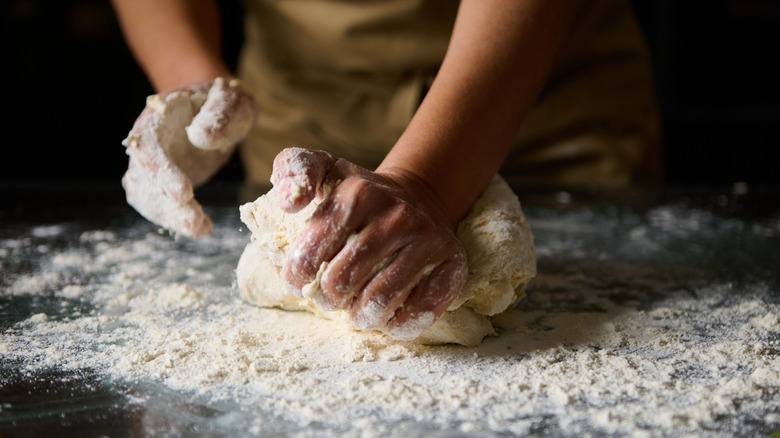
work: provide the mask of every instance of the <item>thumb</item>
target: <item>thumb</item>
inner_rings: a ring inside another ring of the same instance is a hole
[[[226,80],[220,77],[214,80],[205,100],[189,126],[186,127],[187,136],[192,145],[202,150],[229,150],[248,133],[254,123],[256,112],[256,107],[252,98],[243,88],[238,80]],[[197,90],[194,86],[192,95],[198,95]]]
[[[336,158],[324,151],[315,151],[299,148],[288,148],[281,151],[274,160],[273,170],[271,181],[278,190],[280,207],[287,213],[296,213],[310,203],[321,189],[327,178],[328,174],[336,162]]]

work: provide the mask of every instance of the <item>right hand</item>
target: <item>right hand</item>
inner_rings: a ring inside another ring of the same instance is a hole
[[[274,161],[273,182],[278,191],[280,208],[287,213],[295,213],[316,199],[318,206],[288,254],[281,274],[291,293],[310,298],[322,310],[347,310],[354,326],[362,330],[381,330],[396,340],[411,340],[417,338],[443,314],[464,286],[468,271],[466,253],[441,209],[437,198],[418,177],[400,169],[373,172],[322,151],[288,148],[279,153]],[[305,291],[319,277],[319,288]]]
[[[153,95],[147,98],[147,104],[123,144],[129,157],[129,167],[122,180],[128,203],[147,219],[177,234],[195,238],[211,233],[212,223],[194,197],[193,187],[205,182],[221,168],[229,158],[238,142],[249,132],[256,115],[256,106],[251,96],[241,86],[238,80],[217,79],[174,90],[165,96]]]

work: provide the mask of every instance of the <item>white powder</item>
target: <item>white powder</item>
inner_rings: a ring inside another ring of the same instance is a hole
[[[238,424],[243,435],[264,435],[274,431],[297,436],[430,436],[435,429],[485,437],[503,434],[570,436],[610,434],[637,436],[705,436],[766,435],[780,424],[780,308],[776,286],[766,277],[716,277],[719,260],[696,256],[729,247],[736,232],[755,255],[778,249],[776,234],[759,240],[750,229],[711,218],[678,217],[681,227],[672,228],[679,211],[664,207],[642,217],[629,213],[530,213],[540,259],[539,274],[517,309],[496,318],[500,333],[475,348],[452,346],[429,347],[393,341],[382,334],[353,331],[346,322],[324,320],[308,313],[256,308],[238,299],[233,270],[250,233],[240,233],[232,210],[215,226],[214,235],[192,243],[154,234],[91,231],[75,237],[73,246],[37,257],[41,265],[33,271],[3,278],[1,297],[5,307],[24,296],[52,296],[64,304],[78,300],[78,309],[38,309],[5,331],[0,341],[0,358],[20,361],[24,369],[93,369],[106,379],[135,389],[123,390],[132,404],[147,405],[145,416],[165,415],[175,408],[157,405],[143,388],[162,388],[219,413],[199,421],[221,434],[234,435]],[[3,265],[15,266],[15,259],[48,235],[35,230],[37,235],[3,241]],[[726,265],[738,271],[753,262],[749,260]]]

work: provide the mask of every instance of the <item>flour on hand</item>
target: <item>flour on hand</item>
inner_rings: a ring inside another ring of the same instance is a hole
[[[496,176],[459,225],[456,235],[466,249],[469,266],[469,274],[466,284],[447,312],[416,340],[422,344],[455,343],[465,345],[478,345],[486,335],[495,333],[490,320],[492,316],[507,310],[524,297],[526,284],[536,275],[536,255],[531,231],[516,195],[501,177]],[[280,274],[287,253],[317,207],[313,202],[296,214],[285,214],[279,206],[276,188],[255,201],[241,206],[241,219],[252,232],[252,240],[246,247],[237,266],[238,285],[243,299],[259,306],[311,311],[323,317],[349,324],[349,319],[344,311],[328,312],[319,310],[308,297],[300,298],[289,293]],[[309,284],[310,290],[319,290],[319,284]]]

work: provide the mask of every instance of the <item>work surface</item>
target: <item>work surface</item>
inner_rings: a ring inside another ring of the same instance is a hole
[[[78,435],[319,436],[581,436],[585,435],[678,436],[770,436],[780,424],[780,192],[737,185],[720,189],[611,192],[519,192],[535,235],[539,274],[517,308],[495,319],[499,333],[476,348],[396,343],[381,335],[353,332],[346,325],[302,313],[252,307],[238,299],[233,270],[250,233],[240,224],[233,188],[217,188],[203,193],[208,212],[215,220],[214,235],[198,241],[173,240],[123,205],[120,191],[95,187],[56,187],[45,185],[1,188],[4,200],[0,231],[0,436]]]

